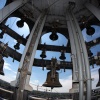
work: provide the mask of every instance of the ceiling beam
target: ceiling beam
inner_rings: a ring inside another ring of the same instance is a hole
[[[20,38],[22,40],[22,44],[25,45],[27,41],[27,40],[14,31],[7,26],[3,24],[1,24],[0,27],[1,29],[5,29],[7,34],[16,40],[18,40]],[[62,46],[56,46],[50,45],[46,45],[46,51],[55,51],[60,52],[63,48]],[[100,37],[96,39],[89,42],[86,42],[86,45],[90,48],[100,43],[99,40],[100,42]],[[70,46],[66,46],[68,47],[64,47],[64,49],[65,49],[68,54],[69,52],[70,54],[71,50]],[[39,44],[37,50],[41,50],[43,47],[43,45],[41,44]]]
[[[7,55],[10,56],[10,57],[16,59],[14,60],[20,61],[21,59],[22,54],[21,54],[18,52],[14,50],[8,46],[7,47],[7,48],[5,52],[9,54]],[[46,67],[46,66],[51,64],[51,60],[45,60],[47,59],[41,60],[43,59],[37,59],[35,58],[33,65],[33,66],[40,67]],[[63,68],[68,69],[72,69],[72,62],[65,61],[64,65],[62,61],[57,61],[59,62],[58,67],[59,65],[61,69],[65,69]],[[91,65],[95,64],[97,60],[95,60],[93,56],[90,58],[89,59],[90,65]],[[0,40],[0,45],[2,43]],[[1,49],[1,48],[0,47],[0,49]]]
[[[7,48],[5,52],[9,54],[7,55],[10,56],[10,57],[16,59],[14,60],[20,61],[21,59],[22,54],[21,54],[18,52],[14,50],[8,46],[7,47]],[[51,60],[48,60],[44,59],[46,60],[38,59],[35,58],[33,65],[34,66],[39,67],[43,67],[41,66],[45,67],[46,67],[46,66],[51,64]],[[67,62],[67,61],[63,64],[62,60],[61,62],[60,60],[58,65],[61,69],[65,69],[63,68],[68,69],[72,69],[72,63],[71,62]],[[1,41],[0,44],[2,43]],[[0,47],[0,49],[1,49],[1,48]]]

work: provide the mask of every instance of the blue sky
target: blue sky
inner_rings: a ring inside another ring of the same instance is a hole
[[[15,60],[16,61],[12,62],[12,58],[8,57],[9,58],[4,58],[5,62],[4,67],[5,76],[1,76],[0,74],[0,78],[9,82],[14,80],[16,79],[17,69],[18,71],[19,62]],[[49,71],[45,70],[43,71],[40,67],[38,68],[34,66],[33,65],[31,79],[30,78],[30,83],[33,87],[33,89],[36,89],[37,87],[37,85],[42,86],[43,83],[45,82],[47,73]],[[60,81],[63,86],[62,88],[55,88],[54,87],[53,92],[57,91],[58,92],[68,92],[71,87],[72,83],[72,75],[71,70],[66,70],[66,72],[65,73],[62,69],[61,71],[60,69],[59,74]],[[10,28],[15,31],[20,35],[24,35],[24,39],[30,32],[28,26],[25,22],[23,28],[19,28],[16,26],[16,22],[21,19],[17,18],[12,17],[14,18],[9,18],[6,23],[7,26],[8,24]],[[52,33],[48,33],[44,35],[43,35],[41,39],[41,43],[44,44],[44,43],[52,45],[58,45],[62,46],[62,45],[66,46],[67,44],[67,40],[64,36],[59,33],[56,33],[60,36],[59,37],[57,41],[52,41],[49,39],[49,35]],[[94,35],[92,36],[88,36],[86,33],[86,29],[83,30],[82,33],[84,37],[85,41],[89,42],[90,41],[96,39],[98,37],[100,37],[100,27],[98,26],[92,26],[94,27],[96,31]],[[5,42],[3,43],[9,42],[8,46],[14,49],[14,47],[12,47],[16,44],[16,40],[15,40],[6,34],[5,34],[2,40],[1,38],[0,41]],[[98,80],[98,69],[100,66],[96,66],[95,64],[95,69],[90,68],[92,69],[91,70],[92,74],[91,74],[94,79],[92,87],[95,88],[95,86]],[[60,53],[58,52],[52,52],[48,51],[46,52],[47,58],[44,59],[51,59],[52,57],[56,57],[58,61],[59,59]],[[91,48],[91,50],[95,56],[99,50],[100,52],[100,44],[96,46]],[[37,50],[35,57],[36,58],[42,59],[40,57],[41,51]],[[0,0],[0,9],[2,8],[5,3],[5,0]],[[70,61],[71,60],[70,58],[70,54],[66,53],[65,56],[66,54],[66,61]],[[18,52],[23,53],[23,51],[25,47],[22,45],[20,45],[21,50],[18,50]],[[39,87],[39,90],[44,91],[46,90],[45,86],[43,89],[43,87]],[[46,88],[49,90],[50,90],[50,88]]]

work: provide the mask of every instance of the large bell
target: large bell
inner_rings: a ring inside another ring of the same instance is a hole
[[[86,33],[89,35],[93,35],[95,33],[95,29],[92,27],[90,26],[86,28]]]
[[[96,86],[97,87],[99,87],[100,85],[100,67],[98,70],[99,78],[99,80]]]
[[[24,21],[22,20],[18,20],[20,21],[17,21],[16,25],[20,28],[22,28],[24,25]]]
[[[58,39],[58,36],[55,30],[54,29],[49,37],[50,39],[54,41]]]
[[[62,86],[59,81],[59,76],[58,72],[55,72],[55,78],[52,78],[51,76],[51,72],[50,70],[47,74],[47,77],[46,81],[43,85],[43,86],[48,87],[54,88],[55,87],[62,87]]]
[[[3,69],[4,63],[4,61],[2,55],[0,53],[0,74],[3,75],[4,75]]]

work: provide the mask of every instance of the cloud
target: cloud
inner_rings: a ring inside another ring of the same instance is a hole
[[[5,61],[4,64],[4,69],[7,70],[11,71],[16,74],[17,73],[10,68],[12,66],[10,64]]]
[[[5,76],[0,75],[0,79],[5,80],[3,81],[9,82],[9,83],[15,79],[16,78],[13,78],[10,76],[9,75]]]

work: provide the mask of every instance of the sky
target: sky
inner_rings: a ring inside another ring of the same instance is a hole
[[[42,85],[46,80],[46,78],[48,70],[45,69],[44,72],[41,67],[38,68],[34,66],[32,68],[32,73],[30,81],[30,84],[33,88],[35,90],[37,89],[37,85],[38,87],[39,85],[38,90],[43,91],[48,91],[51,89],[49,88],[43,87]],[[4,57],[4,62],[5,60],[4,66],[4,70],[5,76],[1,76],[0,74],[0,79],[2,79],[8,82],[10,82],[16,79],[16,76],[19,65],[19,62],[15,60],[16,61],[12,62],[13,59],[9,57],[7,58]],[[60,83],[61,83],[63,87],[59,88],[55,88],[54,87],[53,92],[69,92],[69,88],[70,90],[72,87],[72,71],[67,69],[66,68],[66,72],[63,71],[63,69],[57,72],[59,72],[59,77]],[[20,35],[24,35],[24,39],[30,32],[30,31],[27,24],[25,22],[23,28],[19,28],[16,26],[16,22],[21,19],[20,18],[12,17],[7,20],[6,25],[10,26],[9,27]],[[66,46],[68,41],[67,40],[64,36],[59,33],[57,33],[59,37],[57,41],[52,41],[49,39],[49,35],[52,33],[48,33],[44,35],[43,35],[41,39],[41,43],[43,44],[45,43],[49,45],[58,45],[62,46],[62,45]],[[88,42],[97,38],[98,37],[100,37],[100,26],[93,26],[95,29],[95,34],[92,36],[88,36],[86,33],[86,29],[83,30],[82,33],[85,40],[86,41]],[[98,81],[98,68],[100,68],[100,66],[98,66],[94,65],[94,70],[91,66],[91,75],[94,80],[91,82],[93,83],[92,86],[93,89],[96,88],[96,85]],[[14,47],[12,47],[16,44],[16,40],[15,40],[6,34],[4,34],[3,39],[0,39],[0,41],[4,42],[5,43],[9,42],[8,45],[10,47],[14,49]],[[58,61],[59,60],[60,52],[52,52],[48,51],[46,52],[47,58],[44,59],[49,59],[49,61],[52,57],[56,57]],[[100,44],[91,48],[91,50],[93,53],[93,55],[96,55],[99,50],[100,53]],[[41,52],[42,51],[38,50],[36,52],[35,58],[37,58],[41,59],[40,56]],[[6,0],[0,0],[0,8],[1,10],[4,5]],[[20,53],[23,53],[25,46],[21,45],[20,46],[20,50],[16,50]],[[71,61],[70,54],[68,53],[65,54],[66,58],[66,61]]]

